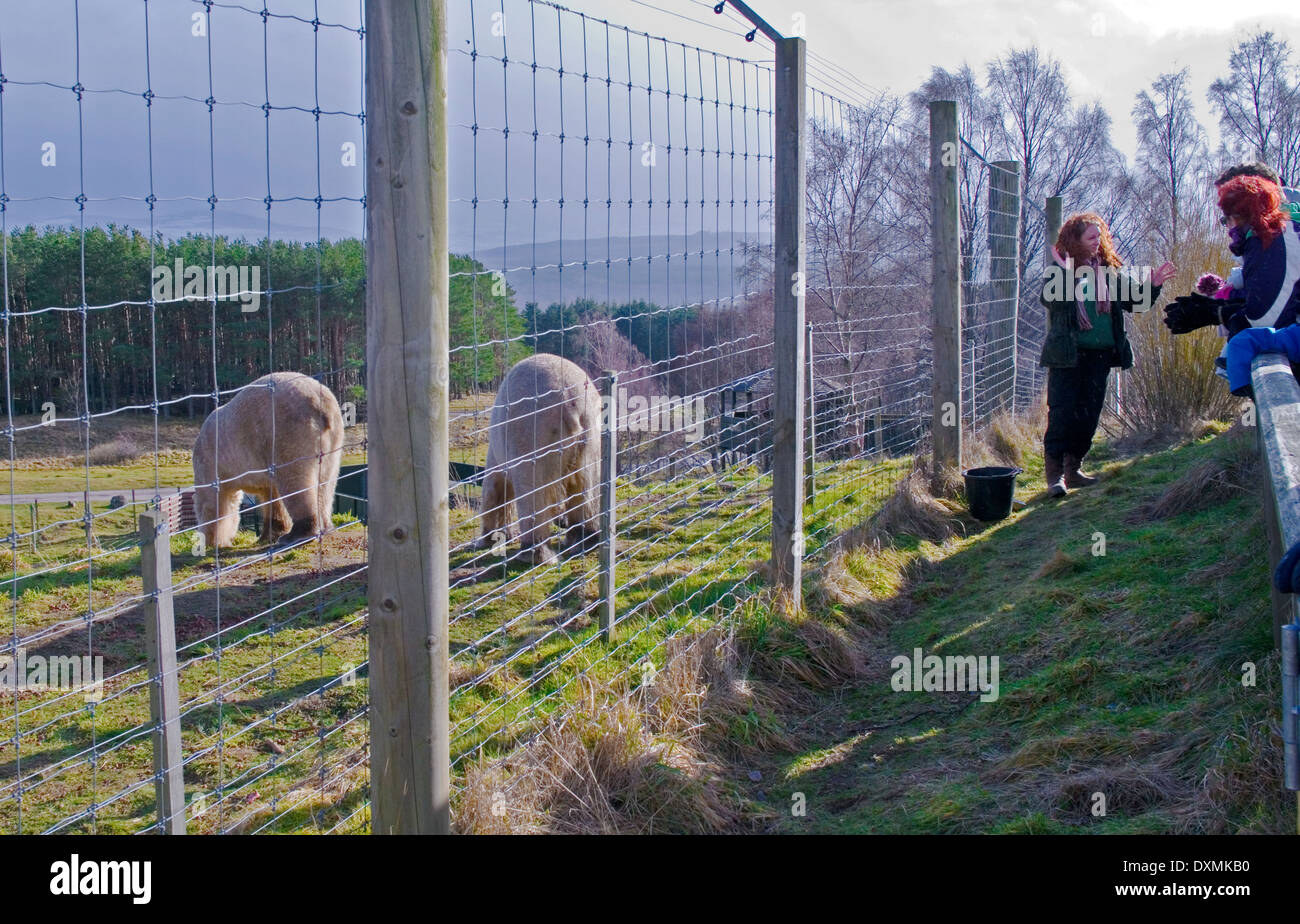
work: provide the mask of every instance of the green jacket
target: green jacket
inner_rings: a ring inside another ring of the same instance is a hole
[[[1053,286],[1053,273],[1061,268],[1053,266],[1044,276],[1039,302],[1047,309],[1048,328],[1040,358],[1040,365],[1046,367],[1074,367],[1079,359],[1077,342],[1079,331],[1075,299],[1058,277]],[[1112,297],[1110,316],[1115,340],[1110,364],[1125,370],[1133,366],[1133,353],[1126,334],[1123,319],[1123,311],[1132,311],[1135,303],[1145,302],[1136,286],[1123,298]],[[1160,286],[1150,286],[1150,304],[1154,305],[1159,296]]]

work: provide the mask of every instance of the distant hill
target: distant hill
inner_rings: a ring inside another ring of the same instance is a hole
[[[644,236],[628,238],[598,238],[518,244],[472,251],[472,256],[490,270],[504,272],[507,284],[516,291],[516,304],[521,308],[533,301],[542,306],[584,298],[615,303],[643,300],[662,305],[725,304],[748,290],[741,274],[747,259],[746,241],[770,245],[770,234],[758,236],[726,232],[700,232],[687,236]],[[456,253],[471,253],[461,246]]]

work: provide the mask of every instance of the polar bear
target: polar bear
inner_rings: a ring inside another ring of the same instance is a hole
[[[487,461],[484,474],[480,547],[487,547],[503,537],[508,542],[516,533],[511,507],[517,508],[521,556],[537,565],[556,558],[547,543],[552,522],[566,526],[565,547],[586,552],[594,548],[599,537],[597,496],[600,476],[600,442],[601,400],[595,385],[577,364],[553,354],[537,354],[520,361],[507,374],[497,394],[491,416]]]
[[[308,375],[277,371],[255,380],[205,419],[194,446],[195,513],[205,542],[211,547],[229,547],[237,531],[241,493],[255,494],[264,504],[262,542],[272,541],[288,530],[281,544],[290,544],[323,532],[329,528],[342,452],[344,425],[338,402],[328,388]]]

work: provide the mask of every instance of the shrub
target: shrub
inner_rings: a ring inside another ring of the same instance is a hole
[[[110,441],[94,446],[90,449],[89,458],[91,465],[118,465],[134,460],[142,454],[141,448],[137,442],[125,436],[119,436]]]
[[[1179,273],[1164,286],[1159,304],[1147,312],[1126,319],[1135,361],[1133,368],[1123,373],[1120,407],[1114,418],[1129,443],[1169,443],[1198,434],[1206,421],[1230,419],[1242,401],[1229,393],[1226,381],[1214,374],[1214,362],[1225,343],[1212,328],[1177,336],[1171,335],[1163,322],[1163,307],[1172,297],[1191,292],[1200,273],[1212,270],[1225,278],[1231,268],[1224,240],[1212,237],[1182,241],[1178,257]]]

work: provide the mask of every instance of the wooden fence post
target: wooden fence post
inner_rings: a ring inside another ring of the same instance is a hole
[[[366,287],[368,406],[374,408],[367,435],[378,451],[367,459],[369,469],[367,505],[372,832],[386,834],[449,833],[448,597],[449,467],[448,449],[449,321],[446,9],[445,0],[396,0],[366,5],[367,217],[367,283]]]
[[[803,455],[805,303],[806,71],[806,45],[802,37],[776,39],[774,110],[774,254],[775,258],[774,305],[772,508],[772,572],[775,585],[785,592],[793,606],[800,605],[802,570]]]
[[[989,407],[1015,410],[1016,351],[1019,287],[1020,164],[1016,161],[1006,160],[992,163],[988,211],[988,236],[990,251],[990,277],[992,285],[993,314],[991,328],[994,361],[990,364],[996,369]]]
[[[813,327],[807,324],[806,330],[807,334],[805,348],[805,367],[807,371],[805,384],[806,402],[804,469],[805,500],[809,503],[815,503],[815,468],[816,434],[815,380],[813,344]]]
[[[962,453],[961,347],[960,232],[957,194],[959,162],[957,108],[956,101],[936,100],[929,103],[930,133],[930,182],[932,217],[932,279],[933,375],[932,395],[933,489],[940,491],[945,469],[960,468]]]
[[[617,430],[619,418],[618,372],[606,369],[603,381],[603,415],[600,503],[600,528],[601,542],[599,588],[600,603],[599,614],[600,633],[605,642],[612,642],[616,616],[616,584],[615,575],[617,539],[616,508],[617,448]]]
[[[163,511],[151,508],[138,516],[141,567],[145,604],[145,643],[150,682],[149,690],[156,807],[159,831],[168,834],[185,834],[186,815],[181,738],[176,644],[173,604],[169,518]]]
[[[1062,224],[1062,197],[1058,196],[1046,197],[1045,204],[1045,224],[1044,257],[1045,265],[1050,266],[1052,262],[1051,249],[1054,246]]]

